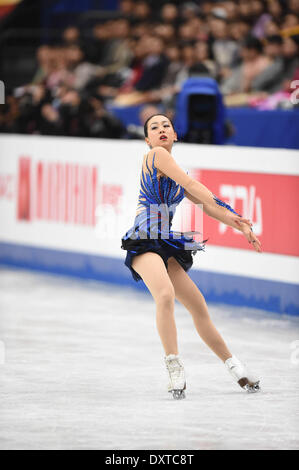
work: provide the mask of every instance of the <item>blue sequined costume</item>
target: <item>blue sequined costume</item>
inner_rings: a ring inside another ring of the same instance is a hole
[[[121,239],[122,243],[121,248],[127,251],[125,264],[130,270],[135,281],[139,281],[143,278],[132,268],[132,260],[134,256],[147,252],[155,252],[161,256],[167,269],[168,267],[167,259],[173,256],[186,272],[190,269],[193,263],[192,255],[194,255],[199,251],[204,250],[206,240],[197,243],[191,236],[200,233],[195,231],[189,232],[180,232],[171,230],[172,222],[177,206],[185,196],[183,187],[167,176],[157,176],[158,169],[154,165],[155,155],[153,157],[151,168],[148,164],[148,155],[146,158],[146,164],[141,173],[141,185],[138,202],[137,211],[134,224]],[[214,195],[215,202],[226,207],[231,211],[235,212],[230,206],[226,204]]]

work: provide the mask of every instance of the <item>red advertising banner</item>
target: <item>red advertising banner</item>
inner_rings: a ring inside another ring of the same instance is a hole
[[[18,194],[17,217],[19,220],[23,220],[30,221],[31,219],[31,161],[30,157],[22,157],[19,159],[18,178]]]
[[[250,219],[253,224],[253,230],[261,242],[263,252],[275,253],[295,256],[299,256],[299,219],[297,215],[297,206],[299,198],[299,176],[267,174],[227,171],[203,170],[192,170],[193,177],[209,188],[215,195],[228,204],[238,213]],[[204,238],[209,238],[208,244],[252,250],[245,237],[238,231],[219,222],[204,214],[203,226],[204,232]],[[192,229],[197,230],[193,225]]]
[[[20,157],[18,169],[18,195],[17,218],[21,220],[31,221],[36,219],[50,221],[94,226],[96,223],[96,211],[98,182],[98,169],[94,166],[81,165],[74,163],[53,162],[41,161],[36,162],[32,161],[30,157]]]

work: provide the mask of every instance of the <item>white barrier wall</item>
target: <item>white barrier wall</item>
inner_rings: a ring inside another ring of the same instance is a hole
[[[143,155],[149,150],[142,141],[122,141],[32,136],[0,135],[0,263],[116,282],[142,287],[143,283],[133,281],[130,271],[123,264],[126,252],[120,249],[122,235],[133,225],[139,189],[139,180]],[[180,166],[244,216],[250,217],[254,224],[253,229],[263,244],[263,254],[255,253],[242,234],[204,215],[203,222],[203,237],[209,239],[205,251],[196,254],[190,274],[209,300],[256,307],[295,315],[299,314],[299,252],[298,235],[299,223],[295,217],[299,192],[298,178],[299,170],[299,152],[288,150],[241,148],[237,147],[178,144],[172,154]],[[181,218],[184,209],[190,212],[191,229],[195,229],[191,206],[185,199],[175,215],[174,229],[182,229]]]

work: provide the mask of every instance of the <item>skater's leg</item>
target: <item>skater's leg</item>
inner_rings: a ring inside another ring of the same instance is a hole
[[[232,356],[220,334],[215,327],[210,317],[207,305],[204,297],[196,285],[178,262],[172,256],[168,261],[168,273],[175,291],[175,296],[179,302],[183,304],[191,314],[196,328],[199,334],[203,340],[218,357],[224,362]]]
[[[136,256],[133,258],[132,267],[141,277],[154,298],[156,305],[156,317],[157,327],[165,352],[166,356],[173,354],[178,355],[177,337],[177,333],[174,315],[175,295],[174,288],[168,274],[162,258],[156,253],[148,252]]]

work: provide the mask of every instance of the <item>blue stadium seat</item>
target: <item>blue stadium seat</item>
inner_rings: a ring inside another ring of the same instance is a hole
[[[218,85],[215,79],[209,78],[192,77],[188,79],[184,82],[181,90],[177,97],[175,124],[180,140],[187,142],[194,142],[212,144],[223,144],[225,141],[225,122],[226,112]]]

